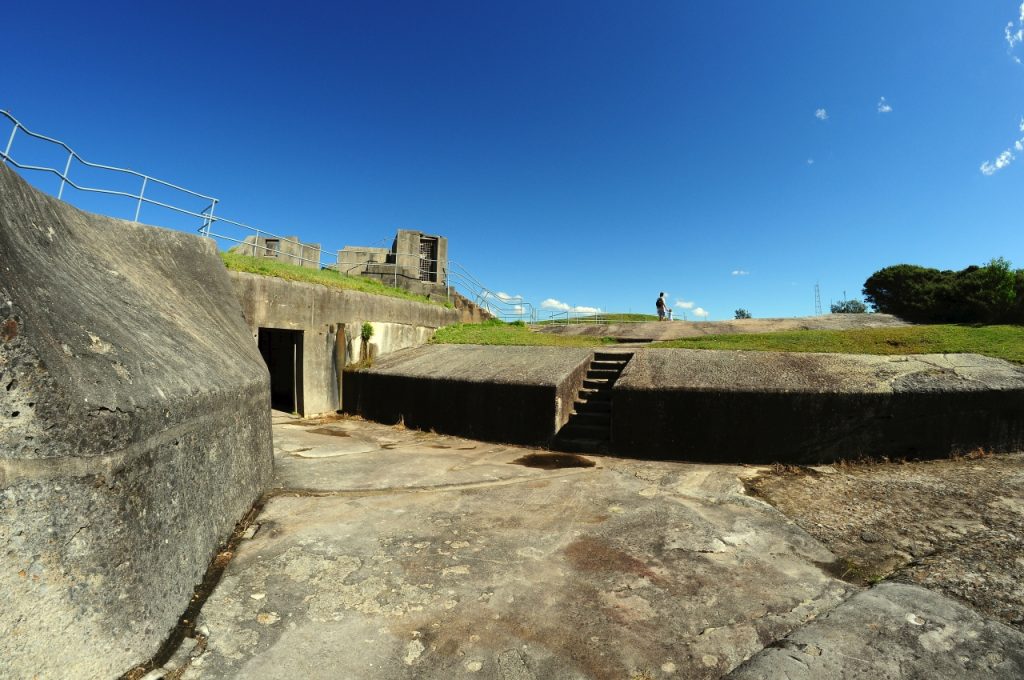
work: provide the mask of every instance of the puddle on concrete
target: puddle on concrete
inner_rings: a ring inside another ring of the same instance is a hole
[[[541,469],[549,470],[578,467],[583,468],[595,466],[595,462],[576,454],[562,453],[535,453],[524,456],[512,461],[510,463]]]
[[[321,427],[310,431],[310,433],[317,434],[327,435],[339,437],[350,437],[349,432],[333,428],[325,427]]]

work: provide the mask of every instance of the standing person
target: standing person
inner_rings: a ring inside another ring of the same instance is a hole
[[[666,316],[666,311],[671,311],[667,306],[665,302],[664,297],[665,293],[661,292],[656,302],[657,313],[659,321],[664,321]]]

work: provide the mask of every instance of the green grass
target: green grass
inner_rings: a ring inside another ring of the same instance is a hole
[[[616,343],[614,339],[589,336],[570,336],[531,332],[523,323],[507,323],[497,320],[491,320],[480,324],[461,324],[445,327],[438,330],[431,342],[439,344],[523,345],[537,346],[591,347]]]
[[[424,296],[411,293],[402,289],[391,287],[373,279],[344,275],[332,270],[319,270],[276,261],[269,258],[262,258],[221,251],[220,255],[226,267],[230,270],[245,272],[295,281],[318,284],[340,289],[361,291],[367,293],[450,307],[450,304],[433,301]]]
[[[934,353],[975,353],[1004,359],[1018,363],[1024,363],[1024,326],[997,325],[987,326],[952,325],[922,325],[915,326],[845,330],[814,330],[706,336],[653,343],[651,347],[674,348],[875,354],[884,355]]]

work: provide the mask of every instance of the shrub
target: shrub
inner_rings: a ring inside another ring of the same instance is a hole
[[[749,319],[753,317],[750,312],[744,308],[740,308],[735,311],[735,319]]]
[[[1024,323],[1024,270],[1012,270],[1010,262],[1003,258],[995,258],[982,267],[973,265],[959,271],[941,270],[905,264],[887,267],[876,272],[865,282],[863,292],[866,300],[878,311],[895,315],[909,321],[929,323]]]
[[[836,314],[842,313],[846,314],[855,313],[866,313],[867,309],[866,305],[862,302],[858,300],[843,300],[831,305],[831,313]]]
[[[374,329],[370,322],[363,322],[361,329],[361,337],[364,342],[368,342],[373,335]]]

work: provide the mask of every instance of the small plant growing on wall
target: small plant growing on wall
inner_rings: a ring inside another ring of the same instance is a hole
[[[364,322],[361,327],[361,331],[360,336],[362,340],[360,362],[368,362],[371,358],[369,341],[375,331],[372,324],[368,322]]]

